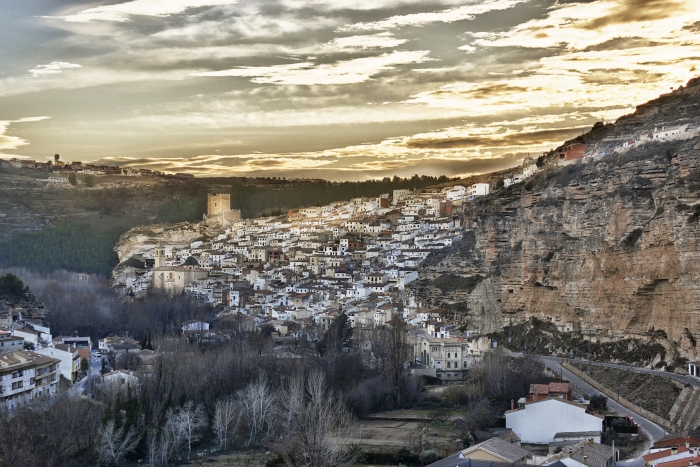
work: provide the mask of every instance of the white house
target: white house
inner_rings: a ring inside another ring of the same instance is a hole
[[[472,185],[469,190],[469,196],[485,196],[489,194],[489,184],[487,183],[478,183]]]
[[[523,173],[522,177],[525,178],[529,177],[535,174],[538,170],[538,169],[536,164],[532,164],[523,168]]]
[[[510,429],[521,438],[523,443],[545,444],[553,442],[556,434],[566,432],[602,432],[603,417],[587,413],[585,407],[570,401],[553,398],[530,403],[521,408],[506,412],[506,427]]]

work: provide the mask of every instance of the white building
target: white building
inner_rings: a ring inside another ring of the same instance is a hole
[[[488,195],[490,191],[489,190],[490,187],[488,183],[478,183],[472,185],[469,190],[469,196],[484,196]]]
[[[538,170],[537,166],[536,164],[532,164],[525,167],[524,166],[522,178],[526,178],[529,177],[535,174]]]
[[[521,438],[523,443],[545,444],[553,442],[556,434],[566,432],[602,432],[603,417],[587,413],[585,407],[570,401],[554,398],[530,403],[521,408],[506,412],[506,427],[510,429]]]

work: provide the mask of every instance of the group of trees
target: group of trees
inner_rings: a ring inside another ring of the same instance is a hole
[[[183,337],[178,326],[187,319],[209,319],[210,308],[181,297],[153,296],[146,300],[121,303],[115,300],[108,284],[93,276],[87,281],[76,281],[74,275],[64,272],[45,275],[13,269],[13,275],[23,277],[40,300],[51,310],[49,319],[53,334],[81,334],[99,338],[111,332],[140,339],[144,348],[156,348],[159,357],[144,362],[136,353],[127,352],[111,363],[113,367],[140,371],[143,376],[137,384],[113,385],[94,379],[86,384],[92,400],[79,400],[85,423],[70,442],[59,441],[46,423],[59,423],[63,400],[41,410],[27,412],[28,424],[14,416],[0,420],[0,464],[11,465],[14,459],[23,458],[31,445],[23,441],[47,438],[52,449],[35,449],[27,465],[114,465],[143,458],[152,466],[163,466],[175,460],[189,457],[200,442],[216,443],[223,451],[260,445],[276,451],[288,466],[335,467],[358,454],[347,445],[354,428],[353,417],[409,406],[417,401],[423,382],[407,375],[403,367],[413,354],[406,323],[396,318],[383,327],[352,328],[347,315],[341,312],[324,331],[317,328],[286,346],[283,353],[294,358],[279,358],[280,349],[271,332],[245,332],[238,319],[212,323],[222,339],[209,345]],[[530,383],[542,381],[542,364],[528,357],[516,363],[496,351],[486,355],[483,364],[473,369],[466,385],[446,388],[443,398],[447,404],[469,409],[459,422],[465,432],[465,439],[475,439],[480,428],[490,423],[496,413],[527,392]]]
[[[116,254],[113,249],[124,229],[114,228],[101,231],[95,230],[87,223],[77,223],[65,221],[38,231],[23,233],[6,242],[0,242],[0,266],[7,267],[23,267],[39,272],[49,272],[62,269],[88,273],[94,273],[110,276],[112,270],[118,261]]]
[[[75,274],[64,271],[56,271],[44,274],[17,268],[0,269],[0,274],[5,273],[9,276],[21,277],[40,302],[44,304],[51,312],[48,319],[53,335],[71,335],[75,333],[90,336],[95,340],[109,334],[127,335],[145,343],[142,347],[147,348],[147,339],[177,332],[182,322],[193,319],[204,320],[210,318],[212,311],[207,304],[185,296],[170,297],[163,295],[155,295],[144,301],[121,301],[116,298],[109,282],[98,275],[89,275],[86,281],[78,281]]]

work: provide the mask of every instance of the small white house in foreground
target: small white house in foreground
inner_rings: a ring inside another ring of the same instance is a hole
[[[526,404],[524,407],[506,412],[506,427],[510,429],[521,438],[523,443],[545,444],[555,441],[555,434],[566,432],[601,432],[604,417],[587,413],[585,407],[570,401],[553,398]]]

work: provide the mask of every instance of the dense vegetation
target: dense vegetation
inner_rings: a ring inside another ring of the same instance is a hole
[[[161,223],[196,222],[202,220],[202,216],[206,211],[206,197],[203,196],[198,198],[181,200],[179,199],[172,199],[164,202],[158,208],[156,222]]]
[[[460,290],[463,290],[469,293],[485,278],[479,274],[472,276],[464,277],[453,274],[444,274],[433,280],[433,285],[444,292]]]
[[[24,233],[5,243],[0,243],[0,265],[7,267],[18,266],[41,272],[48,272],[60,269],[89,273],[108,275],[117,263],[117,257],[113,249],[123,229],[115,228],[102,231],[94,230],[89,224],[64,222],[51,227],[47,227],[39,231]]]
[[[574,357],[588,358],[589,344],[593,360],[606,362],[615,361],[621,361],[640,366],[646,366],[659,356],[663,361],[667,353],[665,348],[659,343],[652,341],[648,343],[633,339],[623,339],[618,341],[598,343],[590,342],[587,336],[574,332],[570,333],[558,331],[556,326],[552,322],[540,320],[533,317],[529,320],[506,328],[498,332],[490,333],[489,337],[499,342],[499,344],[513,351],[521,351],[525,349],[536,354],[549,354],[567,357]]]
[[[13,274],[9,273],[8,274],[0,276],[0,294],[8,294],[16,296],[22,296],[26,289],[22,280]]]
[[[372,197],[391,192],[397,189],[418,189],[444,182],[450,180],[445,176],[436,177],[415,175],[411,178],[387,177],[381,180],[336,183],[321,181],[314,183],[295,183],[276,189],[262,188],[244,181],[235,183],[231,187],[231,206],[235,209],[241,209],[243,217],[253,217],[263,214],[279,214],[294,208],[325,205],[335,201],[348,200],[359,197]]]

